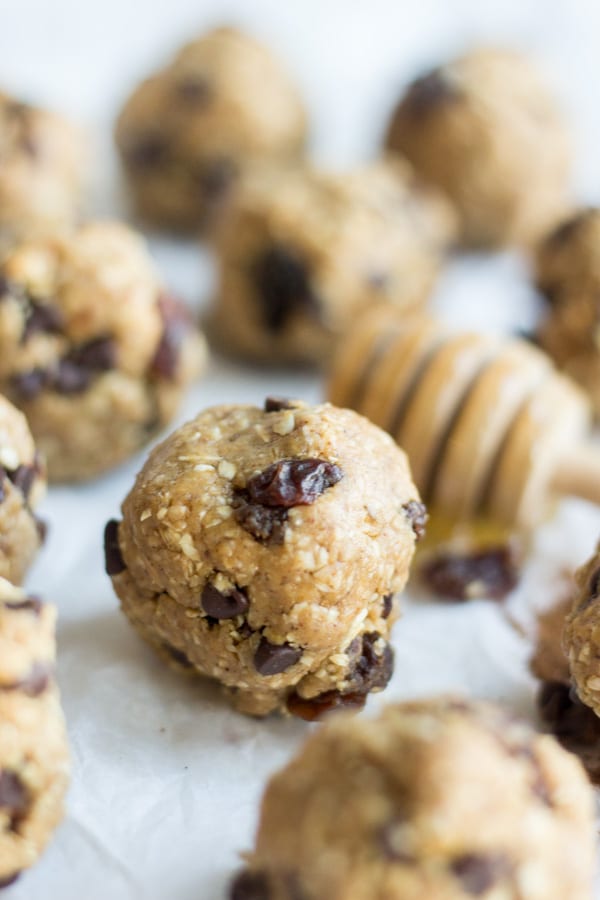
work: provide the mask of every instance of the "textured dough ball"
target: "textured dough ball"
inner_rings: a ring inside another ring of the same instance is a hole
[[[35,516],[35,509],[44,495],[46,487],[45,466],[41,458],[37,453],[25,417],[0,394],[0,578],[5,578],[15,583],[20,583],[43,542],[45,531],[44,523]]]
[[[468,900],[474,897],[509,900],[590,900],[594,865],[594,824],[592,791],[578,762],[549,736],[542,736],[492,706],[447,698],[388,706],[376,720],[338,716],[315,733],[288,766],[271,779],[263,799],[255,850],[249,857],[250,869],[239,876],[231,890],[231,900]]]
[[[418,185],[409,166],[399,161],[372,165],[343,175],[327,173],[306,167],[256,171],[240,186],[217,240],[219,279],[213,322],[219,340],[230,351],[262,362],[311,363],[326,361],[338,337],[364,308],[376,302],[390,303],[407,310],[420,306],[428,298],[438,274],[444,251],[453,234],[454,221],[450,208],[439,196]]]
[[[422,177],[443,191],[454,204],[460,221],[463,244],[476,247],[490,247],[533,242],[557,221],[566,207],[572,158],[570,137],[555,99],[532,63],[517,53],[495,49],[477,49],[452,62],[434,69],[412,82],[393,114],[385,141],[387,149],[405,154]]]
[[[131,229],[117,223],[99,222],[85,225],[69,236],[31,241],[15,247],[0,266],[0,389],[25,412],[38,446],[46,458],[51,480],[76,480],[92,477],[119,463],[141,447],[173,417],[184,390],[202,364],[205,354],[204,341],[196,332],[183,305],[166,294],[141,239]]]
[[[69,776],[69,759],[64,721],[53,673],[55,657],[55,610],[0,578],[0,885],[5,886],[36,861],[63,815],[63,801]]]
[[[303,153],[306,137],[306,117],[302,102],[294,85],[276,58],[257,41],[232,28],[218,28],[184,47],[169,66],[143,82],[128,100],[117,122],[116,139],[138,212],[146,219],[161,226],[178,229],[210,229],[219,215],[241,170],[253,159],[295,158]]]
[[[538,249],[536,260],[538,286],[551,303],[541,324],[538,335],[540,343],[562,369],[577,381],[586,391],[591,399],[596,417],[600,419],[600,309],[598,303],[600,292],[600,209],[589,208],[581,210],[560,224],[545,240]]]
[[[600,542],[595,553],[585,565],[580,568],[576,574],[577,591],[571,612],[567,618],[563,638],[573,682],[580,699],[600,715]]]
[[[123,522],[109,522],[105,537],[107,569],[126,615],[141,635],[175,666],[222,682],[239,710],[258,716],[284,709],[309,720],[337,705],[361,706],[368,691],[384,688],[392,673],[392,651],[386,642],[398,608],[393,596],[405,586],[416,540],[427,517],[411,479],[405,455],[386,434],[355,413],[326,405],[310,407],[298,401],[267,400],[265,411],[253,406],[220,406],[204,411],[153,451],[123,505]]]
[[[83,134],[71,123],[58,114],[28,105],[0,91],[0,251],[23,238],[50,232],[73,223],[79,209],[86,152]]]

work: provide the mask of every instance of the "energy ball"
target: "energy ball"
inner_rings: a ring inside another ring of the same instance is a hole
[[[44,495],[46,487],[45,466],[35,447],[33,439],[24,416],[0,394],[0,578],[5,578],[15,583],[20,583],[43,542],[45,531],[44,523],[36,517],[35,509]]]
[[[453,235],[454,220],[449,206],[436,194],[418,185],[410,167],[400,161],[373,165],[342,175],[301,167],[255,172],[240,186],[217,240],[219,283],[212,322],[217,338],[227,351],[264,363],[312,364],[327,361],[336,342],[361,311],[374,303],[393,304],[407,311],[425,304],[436,280],[445,250]]]
[[[517,53],[498,49],[477,49],[454,61],[433,69],[411,83],[392,116],[385,141],[386,150],[404,154],[423,178],[443,191],[453,203],[458,214],[463,245],[478,248],[534,242],[558,220],[567,206],[572,157],[570,136],[555,98],[530,60]]]
[[[539,342],[560,367],[578,382],[590,396],[596,417],[600,419],[600,309],[598,305],[600,290],[600,209],[586,208],[579,211],[561,223],[540,245],[536,258],[538,287],[550,302],[538,334]]]
[[[436,699],[388,706],[376,720],[339,715],[314,733],[294,760],[271,779],[264,795],[254,853],[249,855],[249,868],[238,876],[231,888],[230,900],[469,900],[473,897],[506,900],[591,900],[595,858],[595,834],[592,791],[578,762],[551,737],[536,735],[531,728],[489,705],[449,699]]]
[[[11,884],[22,871],[36,862],[63,815],[63,802],[69,775],[69,758],[64,720],[53,675],[55,656],[55,609],[0,578],[0,886]]]
[[[564,645],[568,655],[570,672],[577,695],[600,716],[600,542],[594,554],[576,574],[577,591],[571,612],[567,618],[563,637]]]
[[[193,327],[184,307],[166,293],[140,238],[128,228],[117,223],[98,222],[85,225],[71,235],[26,242],[13,249],[0,266],[0,388],[26,415],[37,444],[47,460],[51,481],[81,480],[95,476],[126,459],[168,423],[177,409],[183,391],[204,360],[204,343]]]
[[[16,242],[27,237],[48,233],[71,224],[79,211],[86,153],[85,137],[74,125],[58,114],[31,106],[0,91],[0,252]]]
[[[116,140],[138,213],[150,223],[173,229],[210,231],[221,212],[240,173],[251,161],[298,157],[303,154],[307,128],[305,111],[297,90],[279,61],[257,41],[233,28],[218,28],[182,48],[171,64],[143,82],[128,100],[119,117],[116,128]]]
[[[173,665],[185,672],[209,677],[223,684],[237,709],[257,717],[283,710],[310,720],[338,706],[361,707],[368,692],[384,688],[392,674],[393,656],[387,639],[398,612],[395,596],[405,585],[417,538],[423,533],[426,515],[411,479],[406,456],[383,432],[352,411],[270,398],[263,409],[252,406],[219,406],[207,410],[178,430],[152,452],[123,505],[123,521],[109,521],[105,534],[106,566],[126,616],[145,639]]]

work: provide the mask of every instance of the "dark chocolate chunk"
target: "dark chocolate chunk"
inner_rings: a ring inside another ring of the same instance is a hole
[[[28,499],[37,473],[37,469],[35,465],[20,465],[14,470],[6,472],[7,476],[14,486],[20,490],[26,500]]]
[[[256,294],[261,306],[261,312],[266,327],[273,333],[283,330],[288,321],[295,313],[300,312],[316,317],[319,311],[320,303],[311,283],[307,264],[293,248],[275,244],[260,256],[254,264],[253,271]]]
[[[294,401],[287,398],[279,397],[272,397],[270,396],[265,399],[264,409],[266,413],[280,411],[294,408]]]
[[[402,825],[404,820],[400,817],[396,817],[381,828],[378,836],[379,840],[378,843],[385,858],[393,863],[412,864],[416,862],[414,855],[404,850],[395,838],[398,832],[398,828]]]
[[[56,334],[61,332],[63,325],[62,315],[58,309],[48,304],[42,304],[35,301],[31,300],[29,304],[29,310],[25,322],[21,339],[24,344],[34,333],[52,333]]]
[[[461,882],[463,890],[471,896],[480,896],[484,894],[497,882],[510,874],[512,868],[506,857],[502,854],[477,854],[473,853],[457,857],[451,862],[451,869],[453,873]]]
[[[124,155],[127,161],[130,166],[142,169],[152,169],[161,165],[167,162],[169,155],[169,147],[167,141],[163,136],[158,134],[146,133],[145,135],[141,135],[138,139],[130,142],[124,149]]]
[[[114,519],[108,521],[105,527],[104,534],[105,569],[108,576],[113,576],[123,572],[126,568],[121,551],[118,537],[119,521]]]
[[[169,294],[161,294],[157,302],[163,325],[162,334],[150,367],[153,375],[167,379],[173,379],[176,374],[179,360],[182,343],[191,326],[191,319],[189,311],[181,301]]]
[[[4,605],[8,609],[16,611],[30,611],[39,616],[41,613],[43,606],[43,602],[37,597],[32,596],[20,601],[6,601]]]
[[[349,677],[350,685],[349,692],[366,694],[374,690],[380,690],[385,688],[392,676],[394,667],[394,658],[393,651],[389,643],[385,642],[381,654],[376,653],[375,644],[381,640],[381,635],[375,632],[363,634],[359,650],[352,662]]]
[[[15,883],[20,876],[22,872],[18,871],[8,876],[6,876],[0,879],[0,889],[6,888]]]
[[[0,811],[8,812],[10,819],[10,828],[14,831],[17,827],[19,822],[26,813],[29,807],[29,792],[21,779],[15,772],[8,770],[0,770]]]
[[[442,68],[437,68],[416,79],[410,84],[401,107],[411,116],[417,118],[424,117],[441,106],[455,101],[460,98],[461,94],[460,90],[456,84],[451,82]]]
[[[257,871],[244,870],[237,875],[230,888],[230,900],[271,900],[272,896],[268,876],[264,873]]]
[[[289,713],[306,721],[318,721],[325,715],[336,710],[349,709],[357,711],[363,708],[366,702],[366,694],[355,692],[343,693],[337,690],[331,690],[311,698],[303,698],[294,692],[287,697],[286,705]]]
[[[549,731],[557,738],[564,748],[578,756],[593,783],[600,784],[600,719],[593,710],[581,701],[574,690],[568,684],[557,681],[546,681],[541,683],[536,700],[541,720]]]
[[[383,608],[382,611],[382,618],[387,619],[392,611],[393,605],[393,594],[388,594],[384,596],[382,604]]]
[[[185,653],[181,650],[168,643],[164,642],[161,646],[176,663],[184,668],[189,669],[193,668],[193,665],[190,661]]]
[[[249,607],[249,603],[248,598],[244,592],[238,589],[233,589],[225,593],[221,593],[213,584],[207,584],[202,593],[201,602],[201,606],[208,616],[217,619],[229,619],[246,613]]]
[[[210,81],[206,78],[199,75],[194,75],[190,73],[176,82],[175,87],[177,97],[197,110],[199,108],[208,104],[213,96],[213,89]]]
[[[250,500],[263,506],[289,508],[299,505],[313,504],[324,491],[336,484],[343,478],[343,472],[338,466],[325,460],[313,458],[307,459],[283,459],[273,464],[263,471],[251,478],[246,487]]]
[[[518,583],[519,572],[516,561],[510,547],[503,545],[460,555],[453,553],[440,552],[422,566],[420,573],[427,586],[440,598],[458,601],[463,601],[477,597],[485,597],[496,600],[502,600]]]
[[[273,644],[263,637],[260,642],[254,656],[254,665],[257,672],[264,676],[269,676],[281,673],[289,668],[298,662],[302,655],[302,649],[294,647],[287,643],[279,644]]]
[[[46,386],[48,381],[48,375],[46,371],[39,368],[31,370],[14,375],[11,379],[12,386],[16,392],[20,394],[23,399],[30,400],[38,396]]]
[[[284,543],[285,529],[285,524],[287,520],[287,510],[283,508],[272,508],[250,503],[241,494],[233,499],[234,516],[239,525],[257,540],[263,543],[271,545],[280,545]]]
[[[411,500],[406,504],[404,504],[402,508],[410,522],[417,541],[419,541],[425,536],[426,526],[428,519],[428,515],[427,510],[424,504],[418,501]]]
[[[52,668],[48,663],[38,663],[33,664],[27,675],[19,681],[6,685],[0,686],[0,690],[15,690],[20,691],[31,697],[36,697],[43,693],[49,685],[52,674]]]

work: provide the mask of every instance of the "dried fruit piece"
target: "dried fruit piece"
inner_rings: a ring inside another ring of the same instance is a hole
[[[283,245],[275,244],[258,258],[255,264],[254,271],[256,290],[265,324],[270,331],[277,333],[285,327],[288,321],[296,312],[301,311],[316,316],[320,306],[319,300],[312,287],[307,264],[298,255],[294,249]]]
[[[429,588],[440,598],[461,601],[481,597],[499,600],[503,599],[518,583],[519,571],[513,552],[509,546],[503,545],[461,554],[454,552],[441,552],[426,562],[421,568],[420,575]]]
[[[297,505],[310,505],[326,490],[340,481],[343,477],[343,472],[337,465],[318,458],[307,459],[283,459],[273,464],[262,472],[250,479],[246,487],[249,497],[253,502],[265,506],[290,508]]]

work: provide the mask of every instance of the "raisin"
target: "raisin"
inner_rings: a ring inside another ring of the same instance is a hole
[[[65,359],[74,365],[91,372],[98,372],[112,370],[116,365],[116,343],[111,337],[104,336],[93,339],[71,350]]]
[[[240,494],[233,499],[234,516],[239,525],[257,540],[263,543],[271,545],[280,545],[284,543],[285,529],[285,524],[287,520],[287,510],[280,508],[270,508],[250,503]]]
[[[386,687],[393,674],[394,663],[393,650],[386,641],[383,650],[379,656],[375,649],[375,644],[381,640],[381,635],[375,632],[371,632],[363,635],[357,655],[353,661],[349,677],[350,685],[349,692],[354,692],[366,694],[374,690],[380,690]]]
[[[19,822],[26,813],[29,807],[29,793],[20,777],[15,773],[9,770],[0,770],[0,811],[4,811],[8,812],[10,819],[10,827],[13,831],[17,829]]]
[[[388,594],[384,596],[382,603],[382,618],[387,619],[392,611],[393,605],[393,594]]]
[[[426,524],[428,520],[428,515],[427,510],[424,504],[418,501],[411,500],[406,504],[404,504],[402,508],[410,522],[417,541],[419,541],[425,536]]]
[[[340,481],[343,476],[342,470],[336,465],[321,459],[310,458],[306,459],[283,459],[273,464],[252,478],[246,487],[250,500],[263,506],[290,508],[299,505],[311,505],[326,490]]]
[[[193,664],[190,661],[185,653],[181,650],[166,642],[161,645],[164,651],[170,656],[172,660],[185,669],[189,669],[193,668]]]
[[[337,690],[331,690],[311,698],[303,698],[295,692],[289,695],[286,704],[288,711],[293,715],[306,721],[318,721],[325,715],[335,710],[348,709],[358,711],[364,707],[367,695],[363,693],[343,693]]]
[[[272,894],[270,887],[269,880],[266,874],[259,871],[253,872],[249,870],[243,870],[235,879],[230,888],[230,900],[271,900]]]
[[[264,411],[268,413],[291,409],[294,409],[294,401],[283,397],[272,397],[270,396],[265,399],[264,407]]]
[[[62,315],[58,309],[50,305],[38,303],[34,301],[30,301],[29,308],[29,312],[26,319],[21,340],[23,344],[28,340],[30,336],[36,333],[52,333],[56,334],[61,332],[63,325]]]
[[[37,473],[37,467],[34,465],[20,465],[14,470],[5,472],[9,479],[21,492],[26,501],[28,499]]]
[[[518,583],[518,568],[510,547],[503,545],[463,554],[441,552],[423,565],[420,574],[427,585],[439,598],[457,601],[463,601],[477,597],[485,597],[496,600],[502,600]]]
[[[543,681],[540,686],[537,697],[537,704],[541,720],[551,733],[557,738],[564,748],[578,756],[592,781],[596,784],[600,784],[600,720],[593,710],[582,702],[569,684],[557,681]]]
[[[31,400],[38,396],[46,386],[48,382],[48,373],[40,367],[12,376],[11,383],[15,391],[25,400]]]
[[[319,311],[320,303],[312,287],[307,264],[293,248],[275,244],[260,256],[255,262],[253,271],[256,294],[260,302],[262,315],[266,328],[273,333],[281,332],[289,320],[296,312],[304,312],[316,317]]]

